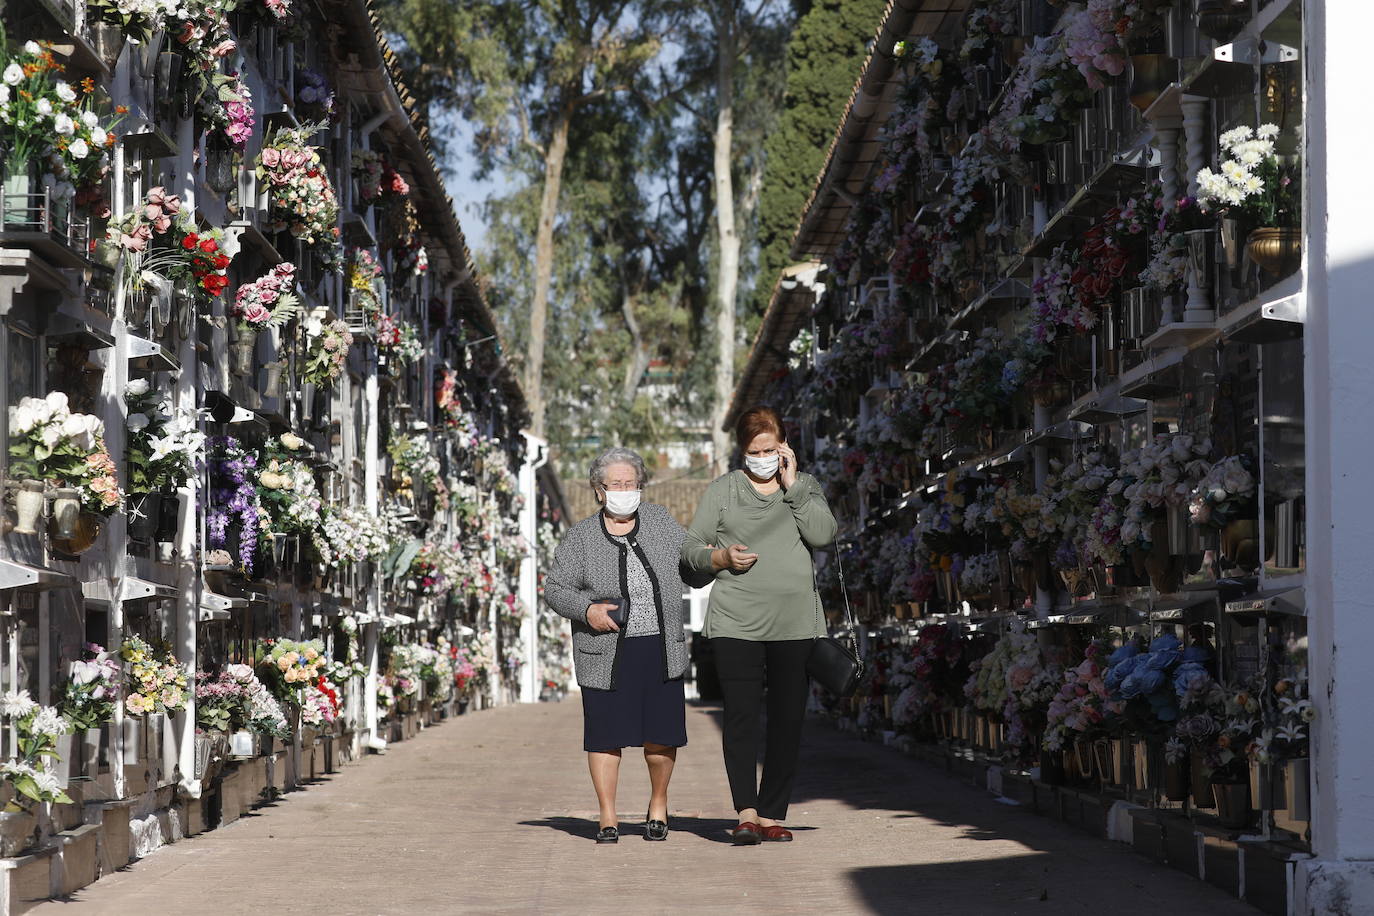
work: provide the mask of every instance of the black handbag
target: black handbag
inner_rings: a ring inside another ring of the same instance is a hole
[[[863,674],[863,665],[857,650],[856,627],[845,585],[842,562],[838,548],[835,553],[845,615],[845,628],[836,636],[825,636],[816,638],[806,665],[807,672],[815,681],[836,697],[845,698],[853,695]],[[817,613],[822,618],[819,595],[817,591]]]
[[[622,629],[626,627],[629,617],[629,608],[628,601],[620,597],[599,598],[593,603],[612,604],[616,607],[607,612],[609,619]]]

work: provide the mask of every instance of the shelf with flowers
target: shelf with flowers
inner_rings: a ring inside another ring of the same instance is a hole
[[[281,638],[260,640],[254,651],[254,669],[275,698],[283,704],[291,731],[298,722],[314,726],[326,721],[332,722],[337,713],[337,692],[323,676],[329,662],[322,640],[299,641]]]
[[[317,388],[329,388],[340,378],[347,363],[348,353],[355,340],[345,321],[331,318],[319,308],[306,315],[299,323],[303,355],[298,367],[303,417],[313,416],[314,395]]]
[[[143,541],[171,540],[176,530],[179,505],[175,491],[188,483],[204,459],[206,436],[200,432],[194,410],[174,409],[166,393],[153,388],[147,379],[132,379],[124,389],[127,415],[125,419],[128,517],[127,526],[130,537]]]
[[[414,363],[424,352],[424,344],[417,329],[413,323],[384,314],[380,314],[377,319],[374,335],[380,353],[389,360],[394,360],[403,365]]]
[[[188,674],[166,644],[153,645],[138,635],[128,635],[120,648],[119,654],[126,666],[126,677],[124,709],[129,718],[126,722],[147,721],[151,717],[164,713],[172,713],[184,708],[189,700]],[[154,725],[143,730],[144,741],[148,740],[158,731]]]
[[[356,335],[370,334],[383,310],[383,296],[385,292],[384,271],[372,251],[365,248],[353,248],[348,250],[346,279],[349,299],[344,316],[351,332]]]
[[[16,513],[15,534],[34,534],[46,504],[51,510],[48,532],[54,548],[68,555],[80,554],[93,545],[106,519],[123,505],[124,498],[115,466],[104,444],[104,423],[95,416],[70,411],[66,394],[57,390],[41,398],[24,398],[9,408],[9,470]]]
[[[39,233],[46,238],[59,240],[73,252],[85,257],[88,241],[82,216],[108,217],[109,208],[105,187],[110,168],[109,152],[116,140],[113,130],[125,110],[112,111],[103,93],[89,77],[74,84],[62,78],[63,71],[50,44],[30,40],[14,48],[0,28],[0,150],[4,150],[0,168],[4,179],[0,211],[0,225],[6,233]]]

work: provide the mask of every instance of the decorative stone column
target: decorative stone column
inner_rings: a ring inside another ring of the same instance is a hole
[[[1208,140],[1206,133],[1209,100],[1202,97],[1183,95],[1180,102],[1186,144],[1188,196],[1196,197],[1198,193],[1197,173],[1205,166]],[[1215,319],[1215,311],[1210,300],[1207,271],[1208,256],[1211,239],[1210,235],[1190,239],[1189,271],[1187,295],[1183,316],[1184,323],[1209,324]]]

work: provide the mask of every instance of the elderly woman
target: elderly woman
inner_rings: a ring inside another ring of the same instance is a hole
[[[584,715],[584,748],[600,810],[597,843],[617,843],[616,789],[623,747],[643,747],[652,786],[644,837],[647,841],[667,839],[667,792],[678,748],[687,744],[683,678],[687,665],[679,553],[686,533],[664,507],[639,501],[648,475],[641,457],[629,449],[611,448],[591,464],[590,484],[602,509],[571,528],[558,547],[544,586],[549,607],[572,621],[575,673],[582,691]]]
[[[714,480],[703,495],[681,551],[685,565],[695,572],[714,575],[704,630],[714,650],[724,703],[723,746],[727,774],[739,823],[732,833],[736,845],[753,845],[763,841],[791,841],[793,834],[778,822],[786,817],[796,772],[808,687],[807,664],[815,638],[826,633],[813,578],[811,550],[831,543],[837,526],[816,478],[798,471],[796,454],[786,441],[780,416],[769,407],[756,407],[744,412],[737,421],[736,436],[746,467]],[[767,720],[762,782],[758,782],[756,766],[765,696]]]

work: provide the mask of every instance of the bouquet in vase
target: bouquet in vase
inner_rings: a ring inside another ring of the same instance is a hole
[[[187,699],[187,675],[168,648],[156,649],[140,637],[131,635],[120,647],[120,656],[128,666],[129,678],[125,700],[125,709],[128,714],[138,716],[159,711],[172,712],[185,707]]]

